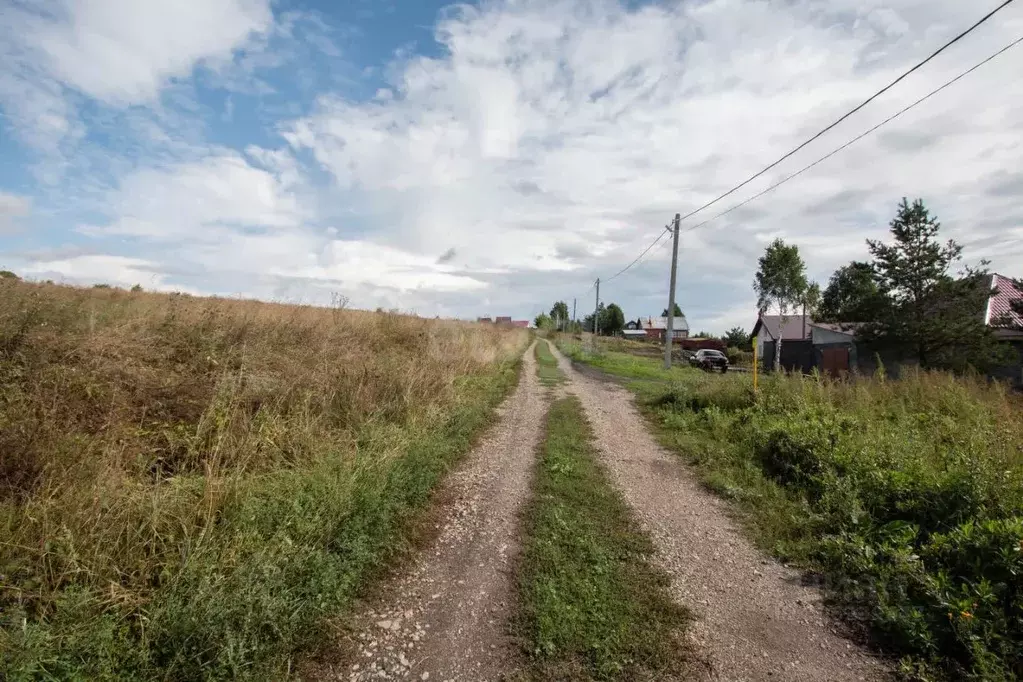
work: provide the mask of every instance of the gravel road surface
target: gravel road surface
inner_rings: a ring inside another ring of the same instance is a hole
[[[518,386],[498,410],[499,418],[459,469],[449,476],[440,495],[454,501],[445,511],[438,536],[409,569],[384,588],[375,605],[358,617],[357,654],[354,660],[327,672],[325,677],[340,680],[429,680],[459,682],[498,680],[518,667],[516,647],[509,634],[509,621],[514,604],[514,571],[519,545],[519,511],[528,496],[535,459],[549,399],[537,379],[533,347],[525,352]]]
[[[728,504],[704,489],[678,458],[659,447],[633,403],[632,394],[616,384],[577,372],[568,360],[557,353],[561,367],[570,381],[569,389],[578,395],[593,426],[604,464],[656,544],[659,564],[671,575],[674,596],[698,615],[690,635],[697,655],[705,660],[705,669],[690,671],[689,680],[831,682],[886,679],[886,667],[853,643],[839,636],[822,610],[819,591],[800,584],[800,574],[764,556],[743,537],[728,512]]]

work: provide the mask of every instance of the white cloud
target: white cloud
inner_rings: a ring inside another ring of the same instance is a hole
[[[45,0],[41,2],[8,4],[0,14],[0,107],[24,141],[54,159],[72,155],[68,148],[85,134],[78,110],[82,96],[112,107],[154,104],[163,89],[176,80],[190,77],[197,66],[207,63],[217,67],[272,28],[273,18],[269,0],[176,0],[170,3],[129,0]],[[53,180],[59,171],[59,160],[57,169],[46,169]]]
[[[29,142],[68,160],[87,132],[77,108],[89,98],[112,109],[134,104],[102,132],[142,149],[142,159],[88,157],[114,186],[86,208],[107,216],[81,229],[140,258],[117,267],[153,268],[166,277],[210,291],[320,300],[335,289],[351,295],[356,305],[415,308],[426,314],[535,314],[555,300],[580,294],[600,275],[604,299],[620,302],[629,317],[660,312],[664,306],[668,250],[658,246],[638,268],[608,284],[607,277],[638,255],[676,211],[685,214],[777,158],[976,20],[985,9],[959,0],[714,0],[636,5],[615,0],[502,0],[448,9],[434,29],[440,48],[432,58],[401,50],[390,65],[367,64],[364,74],[387,73],[389,81],[351,90],[339,84],[355,67],[334,81],[315,70],[313,54],[294,45],[306,34],[327,40],[309,49],[336,59],[339,33],[318,15],[271,14],[270,0],[185,0],[169,3],[52,0],[40,10],[23,2],[1,16],[0,63],[0,105]],[[753,321],[751,282],[757,258],[770,240],[779,236],[800,245],[812,276],[821,281],[846,260],[865,257],[864,238],[881,238],[901,196],[923,197],[973,260],[990,256],[995,268],[1017,275],[1023,195],[1022,46],[807,174],[709,226],[683,235],[678,297],[695,326],[716,330]],[[197,69],[230,91],[261,92],[284,67],[302,91],[332,83],[307,113],[276,124],[288,144],[275,150],[251,137],[234,150],[211,148],[196,131],[160,114],[161,101],[189,87]],[[1023,8],[1012,7],[809,148],[683,227],[750,196],[878,122],[1023,32]],[[64,269],[100,263],[62,260]]]
[[[223,232],[242,227],[271,230],[298,227],[308,215],[281,175],[254,167],[234,152],[223,151],[198,160],[158,167],[140,169],[124,178],[119,188],[110,194],[106,204],[117,219],[104,226],[84,226],[82,230],[95,235],[116,235],[142,237],[155,241],[217,241]]]
[[[437,25],[436,36],[445,50],[440,58],[404,57],[392,67],[392,93],[366,102],[325,95],[312,115],[294,122],[285,135],[295,149],[308,149],[344,191],[360,195],[366,214],[381,223],[380,238],[425,254],[457,248],[458,261],[471,268],[511,269],[519,274],[503,297],[511,305],[523,305],[515,290],[539,272],[563,269],[567,274],[540,294],[545,299],[567,296],[597,274],[606,276],[633,258],[677,210],[685,214],[788,150],[975,20],[983,8],[951,0],[744,2],[726,0],[626,9],[614,1],[522,1],[458,8]],[[1010,236],[993,218],[1017,217],[1020,183],[1006,198],[989,195],[998,173],[1017,166],[1023,138],[1023,84],[1014,76],[1023,66],[1022,49],[1008,54],[888,128],[776,192],[683,240],[682,301],[716,324],[734,321],[736,300],[753,300],[749,288],[757,256],[774,235],[799,243],[813,275],[824,280],[834,267],[864,252],[864,238],[881,236],[902,194],[927,198],[956,239],[993,238],[971,257],[994,257],[996,267],[1012,267],[1002,254]],[[741,200],[855,135],[1016,37],[1023,25],[1023,13],[1012,7],[889,94],[783,166],[715,208]],[[645,269],[650,293],[663,291],[666,251],[660,250]],[[627,290],[612,284],[604,290],[611,301]]]
[[[12,228],[18,219],[28,216],[31,212],[32,202],[30,198],[0,191],[0,233]]]
[[[251,36],[269,30],[273,17],[268,0],[177,0],[173,2],[139,2],[135,0],[64,0],[51,9],[58,20],[32,23],[33,30],[27,39],[44,54],[50,73],[63,83],[101,101],[121,105],[152,100],[169,80],[189,75],[198,63],[205,59],[221,56],[243,46]]]
[[[105,224],[81,226],[80,231],[97,238],[126,237],[134,239],[140,252],[150,254],[148,263],[162,272],[180,272],[194,279],[210,273],[240,281],[252,276],[266,280],[306,281],[308,289],[329,288],[350,290],[367,287],[394,291],[427,290],[439,292],[476,290],[487,286],[480,280],[457,273],[453,267],[436,262],[436,257],[416,255],[403,250],[365,240],[341,238],[337,229],[316,229],[308,223],[316,217],[303,207],[302,197],[292,188],[303,181],[288,150],[269,150],[252,146],[245,153],[264,168],[258,168],[238,155],[226,151],[189,162],[139,170],[127,176],[106,201],[113,218]]]
[[[138,258],[112,255],[94,254],[81,254],[33,261],[18,269],[20,274],[36,279],[49,279],[76,284],[91,284],[102,283],[124,287],[129,287],[138,284],[153,290],[173,290],[193,293],[186,288],[168,285],[167,279],[160,271],[160,265],[155,262]]]

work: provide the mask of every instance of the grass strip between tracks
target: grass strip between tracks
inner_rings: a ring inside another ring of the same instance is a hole
[[[558,385],[564,381],[564,377],[558,368],[558,363],[551,351],[547,341],[539,339],[535,346],[535,355],[538,366],[538,374],[541,384],[548,387]]]
[[[589,680],[641,680],[653,672],[675,667],[682,660],[681,632],[689,620],[687,612],[670,598],[668,577],[650,563],[654,546],[596,461],[593,435],[578,398],[567,397],[554,400],[547,417],[546,440],[542,443],[533,499],[526,516],[526,537],[520,588],[521,610],[519,629],[531,661],[525,679]]]

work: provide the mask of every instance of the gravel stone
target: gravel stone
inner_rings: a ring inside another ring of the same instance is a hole
[[[679,603],[692,609],[698,616],[689,633],[697,655],[705,660],[704,669],[690,671],[686,679],[754,682],[783,679],[794,682],[847,682],[888,679],[887,667],[860,647],[834,633],[832,624],[820,608],[821,596],[818,590],[800,583],[800,574],[766,557],[747,541],[728,513],[729,505],[702,487],[678,457],[659,447],[633,402],[632,394],[618,385],[580,372],[551,346],[569,380],[568,389],[578,395],[593,427],[603,464],[657,547],[656,560],[672,579],[672,592]]]
[[[535,357],[532,346],[524,353],[518,386],[498,409],[498,418],[460,467],[444,481],[444,497],[454,500],[431,547],[423,551],[410,569],[383,588],[380,603],[357,618],[355,622],[385,645],[374,647],[358,636],[359,659],[371,659],[359,668],[344,667],[328,672],[331,679],[361,682],[374,679],[403,680],[448,680],[452,682],[478,682],[497,680],[518,668],[518,650],[508,630],[513,607],[514,571],[519,549],[519,511],[528,498],[535,459],[550,399],[536,377]]]

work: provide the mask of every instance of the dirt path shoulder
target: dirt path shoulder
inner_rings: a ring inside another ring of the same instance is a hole
[[[519,511],[527,497],[548,400],[537,379],[533,347],[525,351],[519,385],[498,410],[499,419],[458,470],[449,475],[440,496],[453,502],[442,518],[439,535],[406,572],[382,590],[380,597],[356,619],[358,657],[324,677],[342,680],[430,680],[458,682],[496,680],[516,667],[516,647],[508,632],[508,623],[514,604],[514,566],[519,547]]]
[[[594,429],[598,449],[611,476],[657,545],[657,560],[672,577],[672,590],[680,603],[696,612],[697,620],[690,633],[697,654],[706,660],[706,671],[692,670],[690,678],[742,682],[777,680],[801,682],[831,682],[885,679],[885,667],[856,645],[838,635],[820,607],[821,593],[800,583],[800,574],[764,556],[744,538],[729,515],[726,503],[704,489],[678,458],[658,446],[633,403],[632,394],[616,384],[581,374],[559,353],[560,365],[583,404]]]

